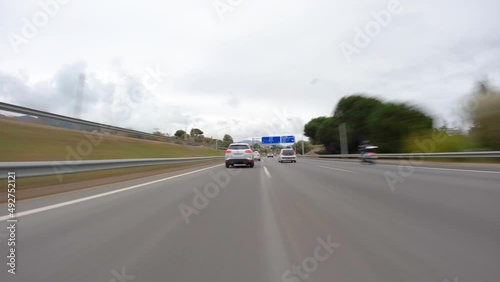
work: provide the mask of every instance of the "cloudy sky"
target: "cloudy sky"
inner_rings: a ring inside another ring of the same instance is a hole
[[[423,108],[438,121],[457,122],[456,105],[472,88],[475,81],[487,78],[495,85],[500,85],[500,32],[498,28],[500,2],[493,0],[461,1],[443,0],[439,1],[379,0],[286,0],[185,0],[167,1],[35,0],[12,1],[0,0],[0,101],[71,116],[78,116],[75,106],[80,73],[86,74],[80,118],[150,132],[156,129],[173,134],[176,129],[198,127],[208,136],[221,137],[226,132],[239,139],[268,135],[295,134],[299,136],[304,123],[317,116],[330,115],[340,97],[355,93],[367,93],[387,100],[411,102]]]

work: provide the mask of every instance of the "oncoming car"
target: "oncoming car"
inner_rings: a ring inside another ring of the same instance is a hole
[[[294,150],[292,149],[282,149],[278,157],[278,161],[281,163],[286,162],[291,162],[296,163],[296,154]]]
[[[237,164],[242,164],[247,166],[254,167],[254,156],[253,152],[248,144],[244,143],[231,143],[225,153],[225,161],[226,169]]]

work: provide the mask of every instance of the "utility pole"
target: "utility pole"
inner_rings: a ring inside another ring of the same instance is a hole
[[[302,157],[304,154],[304,136],[302,133]]]
[[[76,118],[80,118],[81,112],[82,103],[83,97],[83,93],[86,82],[86,75],[83,73],[82,72],[79,76],[78,86],[77,91],[75,105],[74,113]]]
[[[341,154],[348,154],[347,137],[346,124],[344,121],[339,127],[339,134],[341,145]]]
[[[348,154],[348,150],[347,137],[346,123],[344,122],[342,122],[339,126],[339,136],[341,148],[341,154]],[[341,111],[338,112],[338,117],[341,118],[343,117],[343,112]]]

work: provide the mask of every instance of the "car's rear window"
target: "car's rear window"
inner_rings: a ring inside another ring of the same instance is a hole
[[[294,154],[293,150],[283,150],[282,153],[282,155],[294,155]]]
[[[230,145],[228,149],[233,149],[237,150],[246,149],[250,149],[249,145]]]

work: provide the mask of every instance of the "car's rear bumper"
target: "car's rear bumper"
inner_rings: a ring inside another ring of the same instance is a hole
[[[296,158],[281,158],[280,160],[283,162],[292,162],[296,161]]]
[[[230,165],[239,164],[250,164],[254,163],[254,160],[250,159],[227,159],[226,158],[225,163]]]

